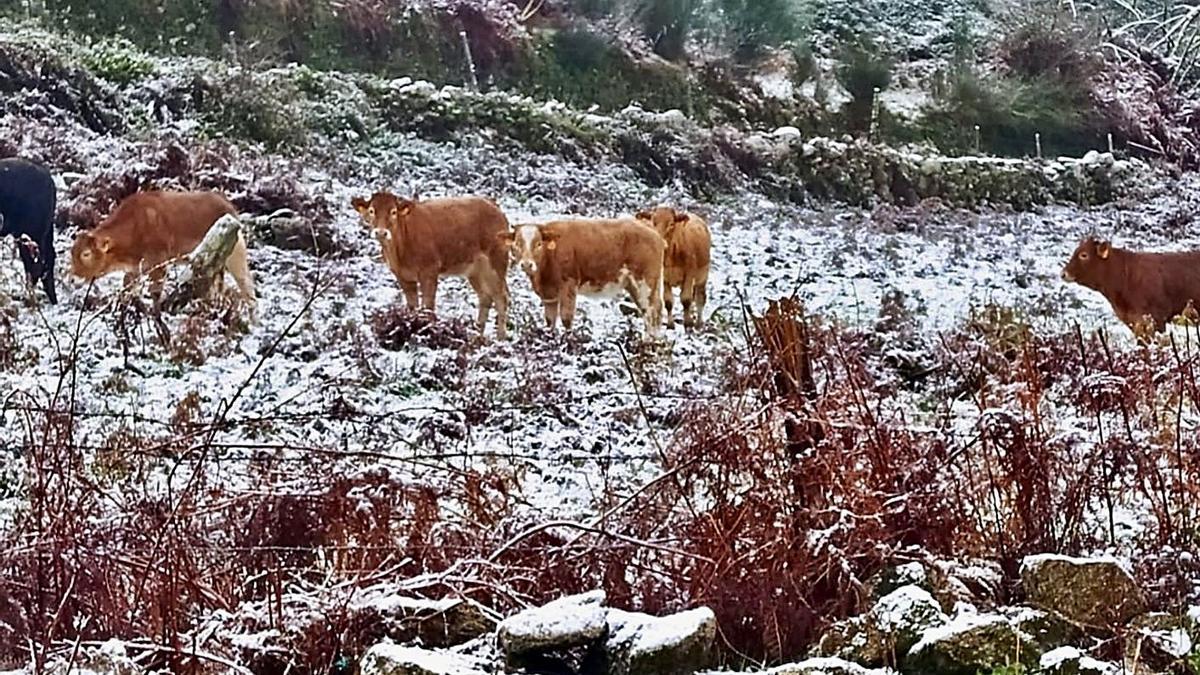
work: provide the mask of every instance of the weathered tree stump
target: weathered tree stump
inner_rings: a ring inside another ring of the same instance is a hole
[[[160,306],[162,310],[170,312],[178,311],[189,302],[195,299],[207,297],[214,285],[224,274],[226,261],[239,239],[242,229],[241,220],[231,215],[224,215],[212,226],[202,241],[188,257],[188,265],[175,287],[165,298]]]

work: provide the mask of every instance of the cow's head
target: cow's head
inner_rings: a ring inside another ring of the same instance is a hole
[[[402,198],[388,192],[382,191],[375,193],[369,200],[357,197],[352,199],[352,205],[362,218],[365,224],[381,242],[391,240],[398,229],[411,212],[417,202],[417,198],[409,199]]]
[[[83,232],[76,237],[73,244],[71,254],[71,273],[76,276],[89,281],[103,276],[112,271],[116,265],[112,255],[113,241],[112,237],[102,234],[98,235],[92,232]]]
[[[543,226],[528,224],[516,226],[515,230],[499,233],[499,237],[510,249],[512,258],[517,262],[525,273],[532,278],[544,264],[547,256],[555,251],[557,246],[558,233]]]
[[[635,216],[641,221],[652,226],[664,240],[670,242],[679,226],[688,221],[690,217],[688,213],[675,210],[669,207],[659,207],[638,212]]]
[[[1063,268],[1062,275],[1063,279],[1069,282],[1074,282],[1090,288],[1097,289],[1104,285],[1111,272],[1110,260],[1112,251],[1111,243],[1094,237],[1088,237],[1079,244],[1067,265]]]

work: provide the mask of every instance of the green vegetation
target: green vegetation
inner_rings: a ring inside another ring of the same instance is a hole
[[[685,54],[686,43],[697,6],[697,0],[642,0],[639,10],[639,16],[645,36],[651,43],[656,53],[668,59],[681,59]]]
[[[743,59],[753,58],[761,54],[765,48],[781,46],[800,37],[803,28],[800,7],[795,0],[716,0],[723,13],[727,24],[726,29],[731,47],[735,55]]]

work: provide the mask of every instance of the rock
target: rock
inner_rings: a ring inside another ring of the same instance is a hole
[[[1028,607],[1011,607],[1000,611],[1022,632],[1030,636],[1041,651],[1047,651],[1066,646],[1082,646],[1087,637],[1083,629],[1055,612],[1050,612]]]
[[[309,219],[286,210],[269,216],[256,218],[252,221],[250,230],[256,243],[260,243],[284,250],[301,250],[320,257],[333,257],[344,258],[358,253],[360,248],[355,240],[345,236],[331,223],[318,224]]]
[[[418,640],[426,647],[444,648],[463,644],[493,631],[496,625],[477,605],[456,599],[430,600],[400,596],[390,592],[370,594],[354,603],[355,608],[375,612],[384,626],[386,636],[397,643],[408,643]]]
[[[1159,612],[1153,612],[1137,617],[1129,623],[1125,638],[1125,655],[1127,660],[1142,663],[1157,671],[1166,671],[1175,663],[1191,654],[1194,650],[1198,635],[1197,626],[1190,618]]]
[[[876,666],[889,662],[890,658],[889,641],[867,614],[836,622],[825,630],[813,652],[816,657],[836,658],[867,666]]]
[[[1090,626],[1112,627],[1124,624],[1137,615],[1145,611],[1146,604],[1141,591],[1128,570],[1115,559],[1087,559],[1053,555],[1037,555],[1024,558],[1020,570],[1023,587],[1030,603],[1041,608],[1057,611],[1071,621]]]
[[[888,639],[889,644],[897,655],[907,654],[912,647],[920,640],[921,636],[930,630],[947,624],[950,620],[943,612],[941,607],[928,591],[914,585],[907,585],[896,590],[880,599],[871,611],[871,619]]]
[[[779,140],[794,140],[802,138],[802,132],[797,127],[791,126],[782,126],[774,130],[772,134],[773,137]]]
[[[1040,657],[1039,664],[1040,670],[1047,675],[1118,675],[1122,669],[1115,664],[1094,659],[1084,654],[1076,647],[1067,646],[1055,649],[1044,654]]]
[[[389,643],[380,643],[367,650],[360,663],[360,675],[488,675],[482,664],[466,656],[449,652],[441,652],[409,647],[405,647]]]
[[[1036,666],[1038,654],[1031,637],[1022,633],[1005,617],[995,614],[977,615],[964,613],[942,627],[930,631],[914,646],[903,663],[903,672],[917,674],[936,673],[940,675],[975,675],[979,671],[988,672],[998,667],[1010,665],[1017,658],[1024,667]]]
[[[523,611],[502,621],[497,628],[498,645],[511,663],[518,663],[525,657],[545,652],[558,651],[590,645],[603,639],[608,631],[607,611],[602,605],[606,597],[602,590],[568,597],[550,603],[542,607]]]
[[[901,660],[918,641],[924,633],[947,623],[948,619],[937,602],[928,591],[914,585],[905,585],[884,596],[864,615],[834,624],[822,637],[816,649],[817,656],[836,657],[868,666],[879,666]]]
[[[608,613],[608,638],[606,647],[609,675],[671,675],[694,672],[707,665],[710,648],[716,636],[716,622],[714,613],[709,608],[699,608],[670,616],[658,617],[612,609]]]
[[[895,675],[895,671],[887,668],[872,669],[837,658],[813,658],[792,664],[782,665],[765,672],[765,675]]]

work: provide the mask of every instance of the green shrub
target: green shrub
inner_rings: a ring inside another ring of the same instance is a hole
[[[718,6],[723,12],[728,36],[735,55],[743,59],[753,58],[761,53],[764,48],[782,45],[799,37],[802,31],[801,9],[796,0],[718,0]]]
[[[143,52],[127,39],[117,38],[99,42],[83,50],[81,54],[81,62],[95,75],[118,85],[126,85],[143,79],[155,73],[155,63]]]
[[[604,37],[588,29],[576,27],[556,32],[551,41],[551,48],[556,64],[568,71],[590,71],[603,67],[609,58],[613,48]]]
[[[853,131],[864,131],[869,127],[875,102],[876,91],[886,89],[891,82],[892,64],[891,58],[885,53],[870,39],[860,38],[845,47],[839,57],[839,64],[836,71],[837,81],[852,99],[847,103],[846,115],[848,128]]]
[[[696,8],[696,0],[642,0],[639,10],[639,16],[643,30],[647,38],[652,42],[655,52],[667,59],[679,59],[685,55],[686,42]]]

